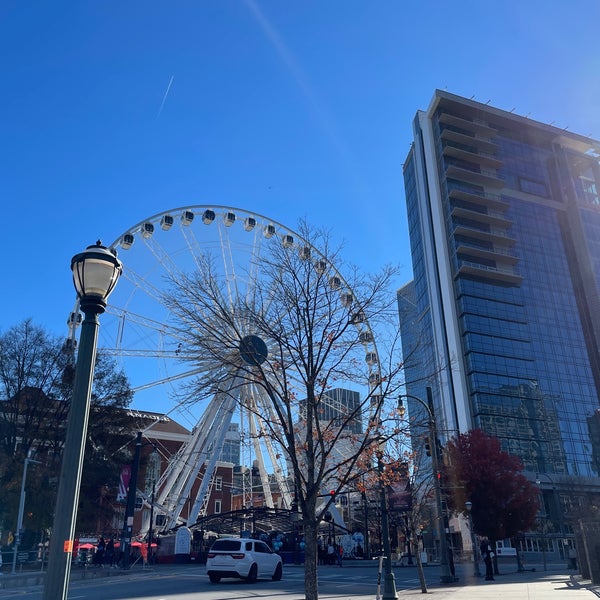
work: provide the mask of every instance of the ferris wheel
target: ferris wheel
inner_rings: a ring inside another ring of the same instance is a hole
[[[99,333],[98,347],[112,354],[121,364],[135,394],[134,405],[137,409],[167,414],[191,430],[190,438],[170,460],[156,487],[155,507],[166,515],[166,530],[184,522],[192,523],[205,514],[218,463],[233,423],[239,432],[241,465],[257,471],[267,507],[274,508],[272,489],[277,489],[281,507],[290,509],[293,499],[293,487],[287,474],[285,455],[265,433],[264,419],[272,417],[272,406],[258,387],[249,382],[235,381],[235,394],[225,388],[193,403],[181,401],[181,388],[192,378],[224,368],[210,356],[191,356],[185,328],[173,326],[174,315],[163,293],[168,281],[179,274],[188,274],[203,268],[200,256],[212,255],[226,293],[223,297],[233,314],[243,303],[264,302],[267,295],[256,292],[269,285],[262,267],[269,245],[274,244],[302,253],[320,269],[327,269],[330,287],[339,291],[342,301],[352,302],[352,292],[332,265],[326,264],[321,254],[293,230],[267,217],[238,208],[210,205],[196,205],[169,210],[144,219],[120,235],[109,247],[118,249],[124,272],[110,299]],[[375,384],[378,359],[373,333],[365,319],[357,318],[355,322],[364,351],[362,358],[374,374]],[[257,353],[266,352],[266,344],[242,326],[240,353],[242,360],[256,360]],[[243,482],[244,506],[251,506],[252,476]],[[79,320],[70,318],[71,336]],[[214,327],[228,327],[225,322]]]

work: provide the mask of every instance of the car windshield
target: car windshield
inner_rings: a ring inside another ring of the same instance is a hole
[[[213,551],[229,551],[227,552],[236,551],[240,551],[240,541],[236,540],[218,540],[214,542],[214,543],[211,549]]]

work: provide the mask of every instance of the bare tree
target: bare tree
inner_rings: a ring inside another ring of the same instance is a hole
[[[185,391],[189,402],[218,394],[230,395],[261,419],[262,426],[254,435],[274,441],[286,457],[288,475],[293,483],[294,500],[303,520],[305,541],[305,579],[306,599],[317,599],[317,543],[319,526],[332,502],[331,490],[338,492],[359,478],[372,465],[370,460],[388,410],[386,403],[397,392],[401,365],[394,358],[398,331],[396,319],[390,320],[395,298],[390,289],[395,271],[391,266],[375,276],[366,276],[352,268],[349,275],[341,275],[339,249],[332,249],[328,232],[311,230],[305,222],[300,224],[299,233],[283,237],[283,243],[270,243],[259,264],[252,264],[248,273],[225,274],[209,253],[196,256],[197,268],[191,273],[174,273],[164,299],[173,317],[174,337],[180,341],[181,358],[203,371]],[[358,392],[356,403],[337,402],[333,390],[341,388]],[[386,331],[386,349],[387,361],[380,357],[376,340],[378,331]],[[240,286],[245,278],[256,282],[244,292],[231,293],[232,286]],[[239,298],[232,307],[232,298]],[[203,368],[210,361],[212,368]]]

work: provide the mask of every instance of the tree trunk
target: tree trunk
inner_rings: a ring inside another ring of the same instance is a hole
[[[490,541],[490,545],[492,549],[492,551],[494,555],[492,561],[494,575],[499,575],[499,570],[497,554],[497,544],[495,539]]]
[[[418,538],[417,538],[414,546],[413,546],[416,559],[417,563],[417,569],[420,583],[421,591],[422,593],[427,594],[428,592],[424,572],[423,565],[421,559],[421,555]]]
[[[317,542],[318,532],[317,523],[313,514],[312,518],[304,519],[305,560],[305,600],[318,600],[318,546]]]

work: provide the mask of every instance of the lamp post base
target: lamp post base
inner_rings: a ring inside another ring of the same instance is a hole
[[[384,577],[384,588],[382,598],[382,600],[397,600],[398,598],[395,582],[395,577],[393,573],[386,573]]]

